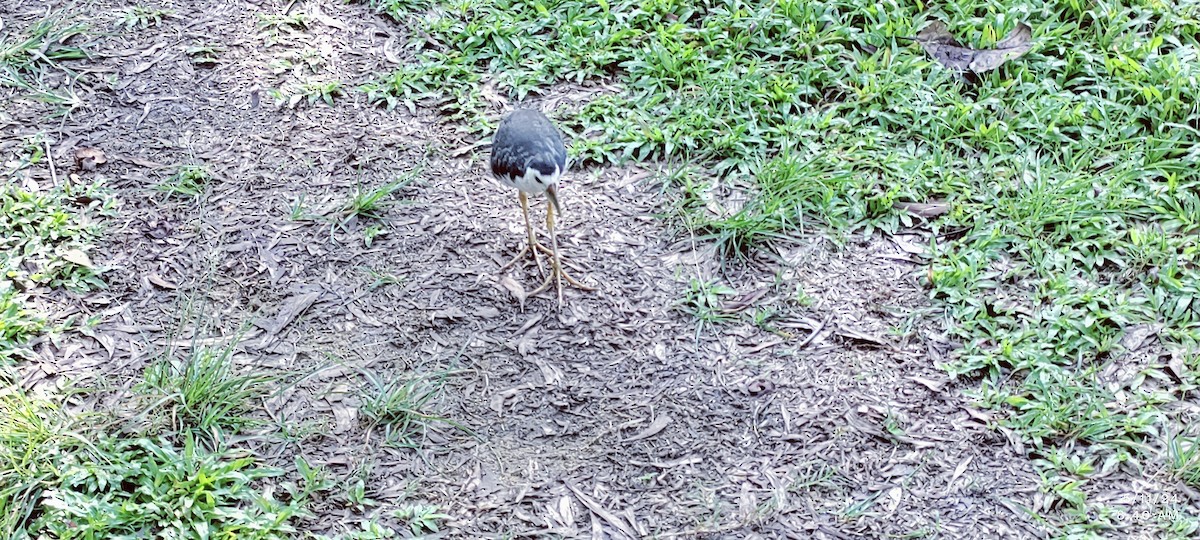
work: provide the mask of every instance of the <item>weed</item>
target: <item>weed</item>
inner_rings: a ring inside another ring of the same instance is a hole
[[[301,50],[285,52],[279,57],[271,61],[268,66],[273,74],[280,75],[288,72],[316,74],[326,62],[325,54],[321,50],[314,48],[306,48]]]
[[[381,218],[380,212],[390,204],[389,198],[396,192],[409,185],[416,177],[417,172],[412,172],[399,179],[377,187],[367,188],[361,186],[357,188],[355,194],[341,205],[340,212],[344,219],[358,218],[377,219]]]
[[[323,102],[330,106],[334,105],[334,99],[343,95],[341,83],[336,81],[326,82],[309,81],[301,84],[292,90],[278,89],[271,90],[269,93],[274,100],[277,107],[295,108],[302,100],[306,100],[310,105],[319,102]]]
[[[452,517],[441,513],[436,505],[421,504],[404,505],[394,512],[395,517],[407,523],[412,534],[418,537],[427,533],[436,533],[440,532],[439,522]]]
[[[1200,487],[1200,437],[1180,435],[1175,435],[1169,440],[1168,449],[1169,463],[1177,478],[1193,487]]]
[[[103,184],[99,181],[83,186],[65,183],[43,191],[31,191],[18,187],[14,181],[0,185],[0,364],[23,354],[21,344],[44,329],[47,318],[30,307],[30,300],[45,294],[48,288],[65,288],[78,293],[104,287],[101,276],[105,269],[92,261],[89,254],[102,231],[98,220],[114,212],[118,202]],[[17,171],[41,163],[42,155],[38,145],[32,145],[22,159],[15,164]],[[15,171],[4,177],[15,178]]]
[[[247,416],[251,400],[264,394],[266,384],[273,380],[271,376],[235,373],[232,357],[236,343],[232,342],[221,350],[195,346],[190,354],[178,360],[170,356],[154,361],[145,369],[140,390],[161,397],[160,403],[170,411],[169,417],[181,423],[181,428],[197,430],[202,433],[235,432],[254,422]]]
[[[307,195],[302,193],[295,198],[288,206],[289,212],[289,218],[293,221],[314,221],[318,216],[310,213],[306,203]]]
[[[215,67],[219,62],[218,57],[220,53],[224,52],[224,48],[213,45],[197,45],[186,47],[185,52],[191,60],[194,65],[201,67]]]
[[[432,423],[444,423],[462,429],[466,429],[449,419],[425,412],[429,403],[440,391],[442,384],[441,378],[434,380],[419,377],[403,379],[384,380],[368,372],[363,372],[363,376],[371,384],[363,390],[359,412],[372,423],[372,428],[380,425],[384,426],[384,440],[388,444],[400,447],[417,447],[428,425]]]
[[[363,233],[364,247],[370,248],[374,240],[378,236],[385,235],[388,231],[380,225],[371,225],[364,228]]]
[[[159,9],[149,8],[142,6],[132,6],[119,12],[118,26],[123,26],[126,30],[143,29],[155,26],[161,23],[164,18],[173,17],[175,13],[169,9]]]
[[[694,278],[689,281],[689,288],[684,299],[677,305],[679,309],[691,315],[701,324],[712,324],[728,322],[736,318],[733,314],[727,313],[722,307],[722,298],[736,294],[736,291],[715,281],[704,281]]]
[[[0,36],[0,85],[27,90],[35,98],[47,102],[63,104],[80,104],[78,99],[68,88],[52,88],[58,85],[51,81],[49,75],[53,72],[62,72],[73,75],[63,66],[63,62],[88,58],[87,45],[71,44],[86,35],[87,25],[72,21],[62,11],[51,13],[32,24],[22,32]]]
[[[284,482],[282,487],[289,495],[291,501],[308,501],[318,494],[328,492],[335,487],[336,483],[331,477],[329,472],[325,468],[311,466],[302,456],[296,455],[293,461],[299,476],[298,482]]]
[[[261,29],[272,31],[285,31],[290,32],[307,29],[310,17],[305,13],[301,12],[297,12],[289,15],[265,14],[259,14],[257,26]]]
[[[383,286],[397,284],[403,282],[403,278],[389,273],[383,273],[368,267],[359,267],[358,269],[364,273],[373,280],[369,288],[373,290]]]
[[[254,458],[204,451],[189,437],[184,437],[184,448],[175,448],[161,440],[107,437],[96,442],[92,450],[72,453],[62,458],[61,475],[45,495],[40,507],[43,512],[30,528],[65,540],[74,539],[133,537],[148,530],[171,531],[206,531],[214,537],[233,538],[252,533],[256,539],[290,539],[296,531],[287,523],[307,514],[301,506],[279,503],[268,492],[260,492],[251,485],[279,475],[280,471],[256,467]]]
[[[176,196],[195,198],[199,198],[206,192],[208,183],[211,179],[211,175],[205,167],[200,165],[181,165],[169,179],[157,185],[156,189],[161,192]]]
[[[42,493],[55,474],[55,457],[60,455],[59,448],[72,438],[66,428],[67,418],[49,403],[31,398],[19,387],[4,382],[0,387],[0,536],[13,539],[37,508]]]

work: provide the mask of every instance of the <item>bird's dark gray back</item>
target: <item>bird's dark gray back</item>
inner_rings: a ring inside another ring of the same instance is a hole
[[[548,118],[539,111],[532,109],[519,109],[512,113],[502,121],[493,139],[491,161],[492,173],[498,176],[519,177],[524,175],[528,168],[534,168],[544,175],[553,174],[556,168],[561,172],[566,169],[566,151],[558,130]]]

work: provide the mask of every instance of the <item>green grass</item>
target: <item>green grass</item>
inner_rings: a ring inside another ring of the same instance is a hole
[[[168,9],[160,9],[150,8],[143,6],[132,6],[119,11],[119,17],[117,21],[118,26],[123,27],[128,31],[138,29],[146,29],[162,23],[163,19],[175,16],[175,11]]]
[[[429,426],[435,423],[443,423],[466,431],[465,427],[452,420],[429,412],[430,403],[440,392],[443,382],[442,378],[433,379],[422,377],[384,379],[372,373],[363,371],[363,376],[368,384],[364,385],[360,398],[359,412],[370,424],[371,430],[382,425],[384,442],[389,445],[407,448],[419,447]]]
[[[344,91],[340,82],[336,81],[305,81],[292,88],[273,89],[269,93],[277,107],[295,108],[298,104],[305,100],[310,105],[322,102],[329,106],[333,106],[336,99],[344,95]]]
[[[410,184],[418,176],[419,171],[414,170],[393,181],[376,187],[359,186],[351,196],[341,204],[339,213],[342,217],[344,225],[348,220],[361,218],[373,220],[378,220],[382,218],[382,212],[394,202],[393,195]]]
[[[410,62],[363,85],[370,101],[386,107],[433,106],[480,136],[495,128],[479,90],[484,79],[515,101],[561,83],[603,81],[618,85],[575,108],[550,111],[572,136],[572,153],[583,162],[660,161],[683,165],[667,176],[673,217],[735,257],[800,234],[813,222],[836,238],[915,226],[924,220],[897,209],[897,203],[944,201],[951,211],[933,222],[929,292],[944,311],[946,326],[964,345],[943,368],[978,384],[969,396],[996,411],[1001,424],[1022,434],[1045,473],[1068,479],[1053,491],[1071,512],[1053,519],[1063,535],[1088,535],[1091,473],[1066,469],[1040,458],[1063,449],[1104,459],[1126,454],[1169,468],[1170,455],[1162,435],[1172,423],[1168,404],[1200,382],[1200,156],[1200,2],[959,1],[929,5],[853,0],[712,3],[680,0],[585,2],[366,0],[367,5],[424,31],[414,33]],[[1033,26],[1034,50],[992,72],[968,77],[941,67],[908,38],[932,20],[941,20],[969,46],[988,48],[1022,21]],[[1153,362],[1117,388],[1099,382],[1097,374],[1122,359],[1121,336],[1136,324],[1161,324],[1156,343],[1180,356],[1185,369],[1180,381]],[[1174,452],[1179,477],[1197,486],[1190,444],[1179,444]],[[698,313],[714,313],[705,288],[694,285],[683,305]]]
[[[5,164],[8,169],[0,173],[5,182],[0,187],[0,365],[24,354],[22,345],[45,328],[49,315],[33,309],[34,301],[51,294],[56,289],[66,289],[75,292],[87,292],[104,286],[101,276],[106,269],[92,261],[90,254],[102,233],[101,220],[115,211],[118,201],[99,179],[87,185],[64,181],[59,184],[27,189],[18,179],[30,168],[47,166],[41,139],[30,139],[19,154]]]
[[[273,539],[296,538],[292,522],[307,516],[306,506],[320,483],[304,482],[302,486],[284,485],[287,501],[277,499],[269,486],[283,471],[263,467],[243,452],[206,450],[185,435],[179,446],[164,438],[97,432],[45,402],[28,397],[18,386],[0,385],[0,537],[18,540],[48,536],[59,539],[130,538],[152,531],[177,531],[185,535],[177,538],[248,538]]]
[[[172,196],[186,198],[197,199],[204,195],[207,190],[208,184],[212,178],[211,174],[203,165],[182,165],[177,168],[176,173],[162,183],[156,185],[154,189]]]
[[[183,357],[168,356],[151,363],[144,371],[140,389],[153,398],[162,417],[179,423],[169,427],[173,430],[193,430],[206,434],[226,432],[236,433],[255,422],[248,416],[252,406],[252,400],[264,396],[275,377],[254,373],[241,373],[235,370],[233,355],[236,343],[231,343],[223,348],[217,349],[199,346]]]
[[[82,101],[75,92],[69,77],[66,84],[59,84],[54,76],[61,73],[74,77],[75,73],[66,66],[66,62],[87,58],[89,44],[80,42],[87,37],[87,25],[69,18],[64,11],[52,12],[21,29],[6,27],[0,34],[0,87],[16,88],[22,91],[21,95],[40,101],[60,106],[66,111],[82,105]]]

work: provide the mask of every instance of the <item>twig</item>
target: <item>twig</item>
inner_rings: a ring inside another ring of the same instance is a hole
[[[46,153],[47,161],[51,175],[53,184],[58,187],[58,181],[54,164],[53,156],[52,156],[49,142],[48,140],[43,142],[45,147]]]

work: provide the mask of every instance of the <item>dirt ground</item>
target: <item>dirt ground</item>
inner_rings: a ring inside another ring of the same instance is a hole
[[[920,279],[926,269],[913,247],[927,243],[921,232],[832,243],[816,230],[744,263],[721,265],[710,247],[662,216],[670,204],[652,165],[572,171],[565,181],[559,242],[576,275],[600,287],[593,293],[570,289],[561,312],[547,293],[521,302],[512,291],[532,289],[540,279],[530,264],[505,274],[497,270],[524,242],[516,197],[485,177],[486,147],[460,152],[476,141],[428,109],[384,111],[353,90],[335,104],[276,108],[267,92],[290,81],[270,71],[271,60],[308,48],[323,51],[321,74],[353,86],[405,59],[406,29],[356,3],[328,1],[165,2],[177,15],[145,30],[115,29],[121,1],[74,4],[95,28],[111,31],[95,37],[93,59],[75,64],[84,105],[63,119],[48,119],[48,106],[19,101],[4,119],[11,134],[48,133],[58,166],[69,167],[75,147],[99,147],[110,160],[96,172],[120,192],[124,204],[101,249],[110,288],[69,303],[73,312],[105,315],[94,339],[75,334],[63,348],[39,345],[43,360],[22,366],[29,386],[98,383],[113,391],[79,407],[120,407],[140,370],[170,344],[186,349],[194,335],[217,342],[251,323],[235,357],[243,368],[285,374],[288,384],[262,403],[264,417],[287,428],[288,436],[251,435],[239,443],[285,469],[298,453],[342,479],[363,475],[377,509],[346,506],[339,491],[318,506],[310,531],[337,535],[374,512],[382,522],[404,529],[387,511],[402,502],[430,502],[451,516],[440,536],[458,538],[1039,538],[1051,533],[1038,519],[1041,484],[1019,444],[996,428],[961,395],[971,381],[952,381],[937,366],[954,348],[924,316],[932,312]],[[366,372],[385,377],[444,376],[445,387],[427,409],[469,429],[434,422],[415,449],[390,447],[357,411]],[[291,219],[289,206],[302,195],[314,215],[334,209],[361,187],[380,185],[419,170],[376,224],[362,219],[341,226]],[[739,293],[724,299],[729,312],[776,311],[761,328],[744,315],[735,323],[703,326],[679,307],[695,280],[725,283]],[[152,190],[182,164],[202,163],[216,176],[203,202],[176,199]],[[283,13],[287,7],[313,14],[309,28],[272,38],[257,26],[259,13]],[[45,13],[46,7],[3,1],[5,25],[15,29]],[[529,103],[569,111],[588,89],[567,88]],[[218,44],[215,66],[196,65],[188,47]],[[190,300],[214,327],[201,329],[188,314]],[[374,224],[386,231],[366,246],[364,231]],[[378,274],[393,274],[399,282],[372,287]],[[496,118],[515,103],[495,105]],[[794,301],[801,290],[812,303]]]

